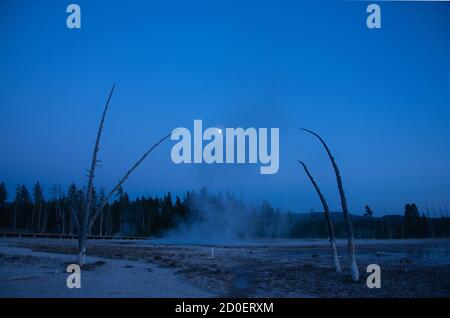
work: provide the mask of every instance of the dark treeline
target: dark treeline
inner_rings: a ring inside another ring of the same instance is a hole
[[[0,183],[0,228],[19,232],[42,233],[77,234],[74,219],[74,212],[83,204],[82,200],[85,196],[82,189],[71,183],[66,192],[59,186],[51,187],[49,199],[45,197],[41,186],[38,181],[30,192],[25,185],[16,185],[13,200],[7,202],[8,196],[5,184]],[[182,202],[177,196],[174,200],[170,193],[161,198],[155,197],[144,197],[130,200],[128,194],[120,188],[114,201],[105,207],[93,226],[92,235],[110,236],[117,235],[144,236],[156,236],[173,227],[185,219],[187,211],[186,207],[189,201],[189,193]],[[103,188],[94,191],[95,202],[99,205],[105,195]]]
[[[162,197],[153,196],[141,197],[131,200],[126,192],[121,189],[112,203],[106,206],[93,226],[91,235],[110,236],[119,235],[142,236],[161,236],[168,232],[175,232],[179,227],[186,231],[195,230],[202,235],[203,231],[214,230],[224,232],[228,230],[234,238],[326,238],[328,234],[326,221],[322,213],[285,213],[273,208],[268,201],[264,201],[258,206],[248,205],[228,193],[215,195],[209,193],[205,187],[199,193],[187,192],[182,198],[174,197],[169,193]],[[83,189],[72,184],[64,191],[60,185],[51,188],[50,195],[46,197],[39,182],[30,190],[24,185],[16,186],[14,194],[10,196],[4,183],[0,183],[0,229],[7,231],[39,233],[76,234],[73,213],[82,203]],[[405,204],[404,215],[387,215],[380,217],[374,216],[374,212],[367,205],[365,216],[351,215],[356,238],[380,239],[395,238],[429,238],[450,237],[450,219],[446,211],[438,217],[430,217],[429,212],[420,213],[416,204]],[[345,238],[345,226],[341,213],[331,213],[335,227],[336,237]],[[102,188],[95,191],[95,201],[99,204],[105,194]]]
[[[423,213],[420,213],[416,205],[414,203],[405,205],[404,215],[386,215],[379,217],[374,216],[372,210],[362,216],[355,215],[351,215],[351,219],[354,231],[355,238],[370,239],[392,239],[415,238],[439,238],[450,237],[450,218],[444,213],[439,217],[431,217]],[[292,234],[293,237],[327,237],[327,226],[322,213],[309,213],[300,217],[302,220],[297,221]],[[336,237],[341,238],[345,238],[345,226],[341,212],[335,212],[330,215],[333,220]]]

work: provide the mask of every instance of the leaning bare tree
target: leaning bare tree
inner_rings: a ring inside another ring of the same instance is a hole
[[[343,187],[341,176],[338,167],[332,154],[329,148],[323,139],[316,133],[310,130],[302,128],[302,130],[307,132],[313,135],[318,138],[321,143],[324,147],[332,164],[336,177],[339,192],[340,196],[344,219],[347,234],[348,244],[348,250],[350,262],[351,274],[353,281],[359,281],[359,272],[358,268],[356,264],[355,255],[355,248],[353,231],[350,219],[347,203]]]
[[[299,160],[299,162],[303,167],[306,173],[314,187],[319,197],[323,207],[325,216],[327,221],[328,230],[330,245],[333,257],[336,272],[342,272],[338,256],[335,240],[333,223],[331,217],[328,205],[325,198],[317,184],[307,168],[306,164]]]
[[[94,195],[94,185],[95,171],[100,161],[97,158],[100,147],[100,143],[106,115],[115,86],[114,84],[107,99],[100,122],[95,143],[88,177],[88,181],[85,194],[83,195],[81,204],[70,207],[75,220],[75,224],[78,231],[78,264],[82,267],[85,263],[87,237],[91,230],[95,221],[116,191],[121,187],[131,174],[144,160],[154,149],[170,136],[169,134],[161,139],[143,154],[141,158],[132,166],[118,182],[109,193],[105,196],[100,204],[96,206]]]

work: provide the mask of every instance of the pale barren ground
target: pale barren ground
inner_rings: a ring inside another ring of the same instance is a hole
[[[294,240],[246,241],[219,245],[215,245],[213,259],[210,246],[170,244],[161,240],[135,241],[89,241],[87,266],[82,271],[82,289],[72,291],[66,287],[66,266],[76,260],[76,240],[52,239],[0,238],[0,296],[5,297],[237,297],[450,297],[450,240],[401,240],[357,241],[357,259],[362,281],[355,283],[350,280],[347,264],[346,241],[338,240],[339,253],[344,270],[341,274],[335,274],[327,240]],[[381,289],[369,289],[366,285],[366,266],[373,263],[379,264],[381,268]]]

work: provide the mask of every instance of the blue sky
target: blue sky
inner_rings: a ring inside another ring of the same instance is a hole
[[[381,3],[382,29],[370,30],[365,26],[367,2],[301,1],[72,1],[80,5],[82,13],[82,30],[70,30],[65,26],[67,1],[23,1],[2,0],[0,6],[0,180],[6,182],[11,193],[15,184],[22,183],[29,185],[38,180],[48,189],[54,184],[84,183],[100,114],[111,84],[118,84],[108,115],[100,157],[105,162],[98,172],[97,185],[109,188],[143,152],[160,137],[180,126],[193,129],[193,119],[202,119],[204,127],[280,127],[280,171],[274,175],[259,175],[259,165],[174,165],[169,154],[174,142],[168,142],[156,150],[124,186],[131,195],[160,194],[171,191],[177,194],[206,185],[213,191],[231,191],[250,201],[266,198],[276,206],[294,211],[320,210],[320,202],[296,159],[306,161],[334,211],[340,208],[333,172],[323,149],[311,136],[300,133],[299,128],[306,127],[317,131],[327,140],[340,166],[352,213],[362,213],[365,204],[369,204],[376,213],[401,212],[405,202],[416,202],[422,209],[426,204],[439,210],[450,203],[450,126],[450,3]]]

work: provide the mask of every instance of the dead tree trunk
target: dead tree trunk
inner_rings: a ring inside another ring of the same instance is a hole
[[[336,272],[342,272],[338,256],[335,240],[334,232],[334,228],[329,209],[327,202],[320,189],[313,178],[309,171],[307,167],[303,162],[299,160],[299,162],[303,167],[306,173],[314,187],[319,197],[323,207],[325,216],[327,221],[328,231],[330,244],[334,262]]]
[[[355,248],[353,232],[348,209],[347,203],[344,191],[341,176],[338,167],[332,154],[330,150],[324,140],[316,133],[310,130],[306,129],[302,129],[318,138],[321,143],[324,147],[328,155],[333,167],[336,177],[339,192],[340,196],[344,219],[347,234],[348,242],[348,250],[350,262],[351,274],[353,281],[359,281],[359,272],[358,268],[356,264],[355,255]]]
[[[85,199],[80,210],[78,210],[78,227],[79,231],[78,244],[78,264],[81,266],[85,264],[86,246],[87,237],[91,230],[95,221],[110,199],[129,177],[133,171],[137,168],[152,151],[172,134],[169,134],[160,140],[149,149],[144,154],[126,173],[103,200],[99,207],[95,207],[94,198],[94,187],[95,169],[97,168],[99,161],[97,157],[99,150],[104,123],[110,100],[115,87],[115,84],[111,90],[105,105],[98,130],[93,152],[89,174],[87,188],[87,192],[85,195]]]
[[[101,138],[107,111],[109,106],[110,100],[114,91],[115,85],[113,85],[104,107],[97,134],[92,157],[91,162],[91,166],[89,170],[89,174],[87,187],[86,198],[82,207],[81,212],[79,216],[80,227],[79,238],[79,253],[78,262],[80,266],[84,265],[85,261],[86,247],[86,241],[87,235],[89,231],[89,220],[94,206],[93,199],[94,182],[95,174],[95,170],[97,167],[99,162],[97,158],[99,150]]]

